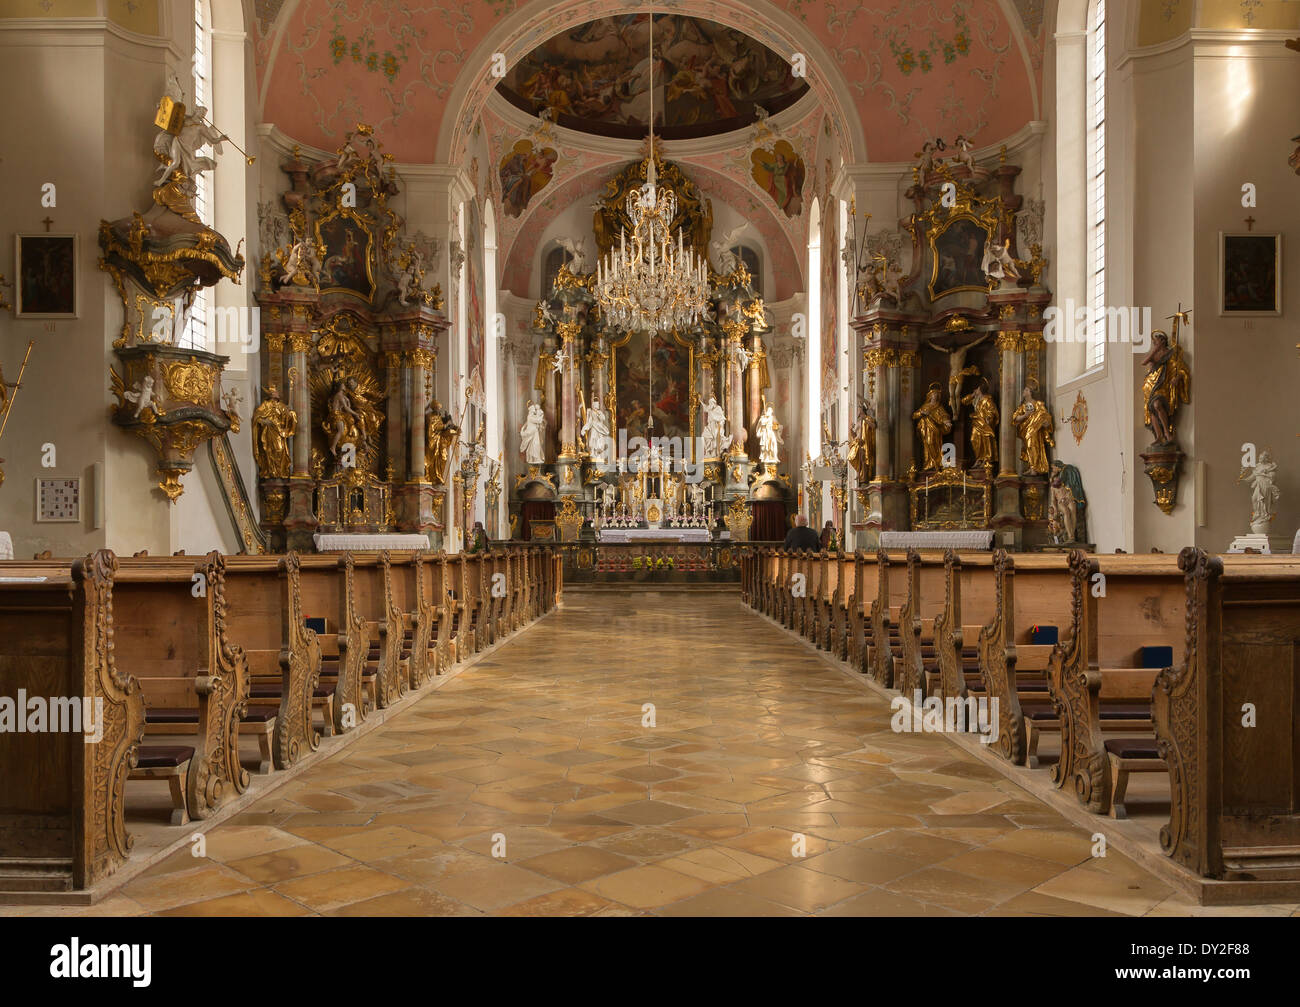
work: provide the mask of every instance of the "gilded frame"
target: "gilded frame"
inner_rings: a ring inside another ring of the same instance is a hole
[[[344,286],[321,286],[320,294],[343,293],[359,298],[370,305],[376,293],[375,267],[377,251],[374,229],[374,222],[351,208],[340,206],[334,208],[330,213],[317,219],[313,227],[318,247],[326,247],[326,256],[322,257],[323,261],[328,258],[328,250],[323,234],[323,229],[333,222],[342,219],[348,219],[366,235],[366,244],[363,252],[366,277],[371,292],[367,295],[356,289]]]

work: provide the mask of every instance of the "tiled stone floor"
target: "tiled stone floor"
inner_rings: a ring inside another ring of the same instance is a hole
[[[1089,835],[940,737],[893,734],[886,700],[819,660],[797,640],[749,612],[735,594],[566,593],[564,607],[376,731],[208,833],[203,859],[182,850],[85,912],[96,914],[229,915],[1044,915],[1293,914],[1297,906],[1202,910],[1118,853],[1094,859]],[[9,914],[59,915],[77,909],[10,909]]]

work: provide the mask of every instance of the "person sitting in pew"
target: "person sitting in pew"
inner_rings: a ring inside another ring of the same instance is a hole
[[[796,520],[796,524],[787,534],[783,543],[783,548],[787,550],[807,550],[816,551],[821,548],[820,540],[816,532],[808,527],[807,516],[799,515]]]

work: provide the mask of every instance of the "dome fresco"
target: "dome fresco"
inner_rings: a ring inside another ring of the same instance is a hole
[[[752,124],[760,113],[774,114],[792,105],[809,89],[806,82],[793,76],[789,61],[741,32],[707,20],[673,14],[655,14],[654,29],[653,100],[656,128],[667,139],[682,139],[726,132]],[[535,115],[550,107],[558,124],[597,135],[636,139],[646,135],[651,103],[650,21],[647,13],[603,17],[554,36],[517,62],[498,85],[498,91],[515,105]]]

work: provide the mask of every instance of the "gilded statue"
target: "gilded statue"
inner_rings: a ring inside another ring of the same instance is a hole
[[[1000,414],[996,404],[989,392],[988,381],[984,378],[976,390],[961,399],[962,404],[973,406],[970,421],[970,433],[971,445],[975,458],[975,467],[993,468],[997,461]]]
[[[456,443],[460,430],[449,414],[442,410],[440,405],[436,400],[429,411],[427,419],[425,452],[426,456],[426,473],[428,478],[435,483],[441,483],[444,478],[450,457],[452,446]]]
[[[857,428],[849,442],[847,460],[856,475],[859,486],[866,486],[875,476],[876,419],[864,402],[860,407]]]
[[[1173,444],[1175,437],[1174,422],[1179,405],[1190,400],[1190,374],[1178,341],[1179,322],[1187,320],[1190,313],[1179,310],[1173,317],[1172,338],[1161,329],[1152,334],[1152,348],[1142,362],[1148,369],[1143,385],[1144,411],[1144,423],[1152,432],[1156,446]]]
[[[273,384],[266,387],[266,396],[253,414],[252,427],[254,454],[259,473],[262,478],[287,478],[291,475],[292,463],[289,448],[289,439],[296,433],[297,419],[296,413],[281,401],[278,388]]]
[[[1054,436],[1055,422],[1042,400],[1035,399],[1031,387],[1026,385],[1023,390],[1021,403],[1012,415],[1012,420],[1024,445],[1020,457],[1027,465],[1030,471],[1036,474],[1047,474],[1050,468],[1049,448],[1055,448]]]
[[[931,383],[924,404],[912,414],[918,435],[922,441],[924,465],[925,470],[939,470],[942,466],[942,452],[943,436],[952,431],[952,419],[941,401],[942,391],[938,383]]]
[[[350,444],[358,454],[371,433],[362,410],[365,404],[356,379],[349,377],[338,384],[328,400],[325,418],[321,427],[329,438],[329,452],[337,458],[345,445]]]

